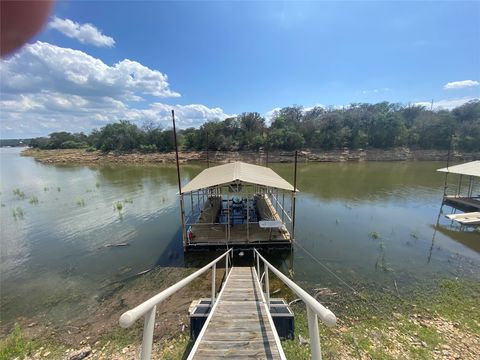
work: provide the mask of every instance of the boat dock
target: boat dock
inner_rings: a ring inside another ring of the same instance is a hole
[[[480,177],[480,161],[479,160],[452,166],[436,170],[445,173],[445,184],[442,208],[444,204],[451,207],[453,211],[460,210],[465,213],[459,214],[454,213],[446,215],[447,218],[453,221],[457,222],[461,225],[476,225],[480,224],[480,197],[478,184],[478,180]],[[447,179],[449,174],[454,174],[459,175],[458,185],[454,189],[454,194],[451,194],[451,190],[448,190],[448,184]],[[465,183],[461,183],[465,176],[469,180]],[[441,208],[439,215],[439,218],[442,211]],[[450,191],[450,195],[446,193]]]
[[[253,267],[233,267],[229,274],[224,286],[212,310],[212,316],[208,318],[188,359],[197,360],[203,359],[238,358],[284,359],[284,357],[279,338],[274,331],[274,326],[265,301],[260,284],[257,280]]]
[[[265,359],[286,359],[275,323],[272,318],[274,299],[270,299],[269,272],[273,274],[292,290],[296,297],[306,304],[310,342],[311,359],[321,360],[320,335],[318,325],[318,319],[328,326],[336,325],[336,318],[334,314],[272,265],[254,248],[254,267],[230,267],[233,251],[230,249],[206,266],[163,291],[123,314],[120,319],[120,325],[125,328],[132,326],[139,318],[144,317],[144,324],[141,360],[151,360],[154,329],[157,305],[201,275],[211,270],[212,274],[212,284],[208,315],[189,353],[184,355],[188,360],[211,359],[244,359],[248,358]],[[215,275],[217,267],[223,259],[225,263],[225,277],[220,292],[216,293]]]
[[[449,205],[450,205],[455,208],[465,209],[480,210],[480,197],[464,197],[451,195],[447,195],[445,196],[444,197],[444,202]]]
[[[191,250],[233,247],[245,249],[250,249],[254,247],[285,248],[291,248],[294,237],[295,219],[295,200],[298,189],[269,168],[240,162],[235,162],[216,166],[205,169],[184,186],[179,185],[179,194],[182,231],[182,238],[185,251]]]

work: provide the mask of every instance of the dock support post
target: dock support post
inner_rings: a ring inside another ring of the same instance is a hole
[[[212,308],[215,302],[216,292],[216,283],[215,285],[216,279],[216,265],[215,263],[212,267],[212,280],[211,299],[211,306]],[[228,258],[228,255],[227,256]]]
[[[154,326],[155,322],[156,306],[152,306],[154,307],[148,311],[145,315],[143,336],[141,354],[141,360],[150,360],[151,358],[152,347],[153,339]]]
[[[307,305],[307,309],[308,325],[310,341],[311,355],[312,360],[322,360],[321,349],[319,332],[317,314]]]

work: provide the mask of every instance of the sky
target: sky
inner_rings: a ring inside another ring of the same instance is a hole
[[[124,119],[140,125],[149,122],[165,127],[170,126],[170,109],[175,110],[179,128],[197,127],[206,121],[223,118],[254,110],[269,119],[277,108],[299,104],[307,109],[316,106],[347,106],[352,103],[386,101],[405,104],[420,104],[437,109],[451,109],[480,96],[480,2],[394,2],[390,1],[316,2],[253,2],[57,1],[49,21],[41,32],[20,50],[0,61],[0,138],[22,138],[45,136],[54,131],[89,132],[106,124]]]

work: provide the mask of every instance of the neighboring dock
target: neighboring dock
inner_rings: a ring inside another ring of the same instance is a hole
[[[480,206],[480,191],[478,188],[478,180],[480,177],[480,161],[473,161],[468,163],[451,166],[437,170],[437,171],[446,172],[444,193],[442,205],[445,204],[451,207],[456,211],[457,209],[463,211],[463,214],[449,214],[445,216],[450,219],[457,222],[462,225],[476,225],[480,224],[479,214]],[[454,194],[447,194],[448,190],[448,186],[447,178],[449,174],[455,174],[459,175],[458,185],[456,186]],[[467,181],[465,185],[462,181],[464,177],[467,177]]]

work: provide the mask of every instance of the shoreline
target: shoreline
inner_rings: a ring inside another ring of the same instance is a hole
[[[479,283],[471,279],[449,278],[435,279],[426,289],[421,283],[393,288],[380,287],[376,284],[367,282],[357,283],[358,295],[340,286],[333,288],[306,289],[337,315],[337,326],[329,328],[319,324],[324,358],[358,359],[428,358],[454,359],[475,359],[480,349],[480,324],[477,319],[479,309],[476,303],[480,289]],[[0,359],[84,359],[76,356],[79,352],[89,353],[84,358],[103,360],[110,359],[125,360],[139,357],[143,321],[139,320],[130,329],[122,329],[118,324],[119,316],[125,311],[176,282],[197,269],[173,268],[158,268],[121,286],[99,303],[99,307],[88,318],[72,319],[61,324],[54,324],[42,315],[34,318],[19,320],[16,326],[3,324],[0,345]],[[153,353],[155,358],[177,359],[184,358],[193,344],[189,339],[189,324],[187,309],[192,300],[208,296],[211,276],[202,276],[190,286],[183,289],[157,307]],[[295,360],[309,358],[307,320],[305,308],[301,303],[291,305],[295,316],[295,339],[281,342],[288,359]],[[270,286],[276,297],[284,298],[290,303],[296,297],[276,277],[272,277]],[[9,342],[20,348],[18,352],[2,352],[2,347]],[[217,275],[219,287],[224,274],[220,270]]]
[[[175,164],[175,153],[139,153],[135,152],[118,154],[114,153],[103,153],[99,151],[87,151],[83,149],[67,149],[45,150],[29,148],[21,151],[21,156],[28,156],[43,164],[90,164],[105,163],[128,164]],[[298,152],[298,162],[353,162],[376,161],[447,161],[448,155],[448,150],[414,150],[404,147],[392,149],[340,150],[323,151],[319,150],[304,150]],[[273,151],[269,153],[261,150],[257,152],[253,151],[212,151],[208,152],[208,161],[217,164],[226,163],[232,161],[242,161],[262,165],[266,165],[268,156],[268,163],[289,163],[294,161],[294,151]],[[207,162],[207,151],[179,151],[179,163],[202,162]],[[480,160],[480,153],[468,153],[454,152],[450,154],[450,161],[467,161]]]

